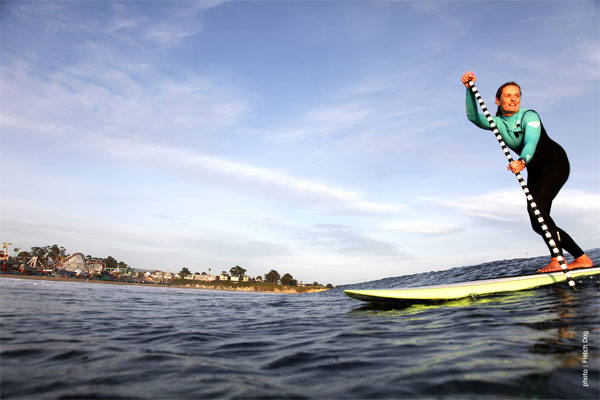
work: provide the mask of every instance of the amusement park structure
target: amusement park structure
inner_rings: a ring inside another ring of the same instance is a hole
[[[89,275],[100,274],[104,270],[106,266],[103,261],[98,259],[94,259],[86,260],[85,256],[81,253],[74,253],[59,262],[55,269],[73,273],[78,274],[82,274]]]
[[[8,252],[8,248],[12,243],[5,242],[1,244],[3,249],[0,253],[0,260],[5,261],[7,261],[9,256]]]
[[[29,268],[24,268],[31,272],[40,271],[45,273],[54,272],[64,273],[68,275],[100,275],[105,270],[106,266],[103,260],[99,259],[86,259],[82,253],[75,253],[64,258],[59,262],[50,267],[46,267],[37,256],[32,257],[27,263]]]
[[[117,263],[111,256],[105,259],[86,256],[82,253],[78,252],[68,255],[62,255],[58,261],[55,257],[43,252],[22,252],[13,258],[8,255],[8,247],[12,243],[0,243],[0,273],[5,274],[42,275],[69,277],[88,278],[106,280],[131,281],[138,279],[153,281],[157,279],[161,281],[165,280],[164,274],[158,277],[156,273],[149,277],[141,276],[139,272],[134,270],[122,262]],[[15,249],[16,254],[19,249]]]

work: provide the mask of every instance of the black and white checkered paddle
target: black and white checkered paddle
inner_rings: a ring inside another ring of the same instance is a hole
[[[551,248],[560,265],[560,266],[566,277],[569,285],[574,290],[576,290],[575,283],[569,272],[566,262],[560,251],[547,226],[520,172],[517,172],[516,176],[526,196],[529,206],[536,216],[539,223],[544,233],[545,240]],[[469,80],[470,89],[474,94],[478,103],[487,119],[505,155],[510,163],[514,161],[510,153],[508,148],[495,124],[474,83],[473,80]]]

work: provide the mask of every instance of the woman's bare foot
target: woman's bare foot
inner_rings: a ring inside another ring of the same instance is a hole
[[[593,267],[593,261],[585,254],[583,254],[583,255],[574,260],[571,264],[568,265],[568,269],[572,269],[587,268]]]
[[[556,257],[552,257],[551,262],[545,267],[537,270],[536,273],[543,273],[561,271],[561,267],[559,262],[557,258]]]

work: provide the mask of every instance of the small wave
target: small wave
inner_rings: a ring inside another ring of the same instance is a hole
[[[548,263],[548,256],[542,256],[540,257],[524,258],[494,261],[470,266],[455,267],[447,270],[426,272],[395,277],[384,278],[379,280],[340,286],[339,288],[343,290],[348,289],[383,289],[404,287],[408,288],[413,287],[448,284],[470,281],[488,279],[527,275],[534,273],[536,270]],[[594,262],[595,265],[600,265],[600,247],[586,252]],[[572,262],[572,257],[566,256],[567,262]],[[590,279],[598,279],[593,277]]]

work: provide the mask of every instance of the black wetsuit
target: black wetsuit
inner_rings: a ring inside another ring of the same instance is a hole
[[[553,238],[560,248],[564,249],[577,259],[585,253],[566,232],[557,226],[550,215],[552,203],[557,194],[568,179],[570,167],[566,152],[559,144],[549,138],[542,123],[541,125],[541,134],[535,150],[535,155],[527,165],[527,184],[541,214]],[[544,232],[532,210],[528,207],[531,223],[535,232],[543,236]],[[546,242],[553,257],[552,249]]]

